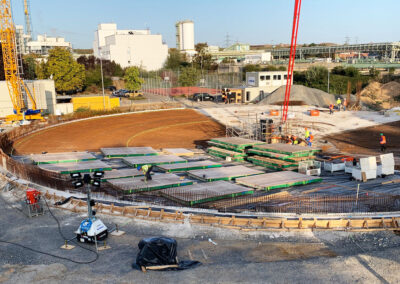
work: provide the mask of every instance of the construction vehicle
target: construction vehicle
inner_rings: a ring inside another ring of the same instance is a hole
[[[243,90],[242,89],[234,88],[223,88],[222,91],[222,100],[226,103],[241,103],[243,102],[242,97]]]
[[[6,116],[6,122],[14,122],[18,121],[24,124],[31,120],[44,120],[40,109],[37,108],[36,100],[25,84],[21,77],[22,71],[22,62],[18,63],[19,54],[17,49],[15,28],[12,17],[11,6],[10,0],[0,0],[0,38],[2,47],[5,78],[13,106],[13,110],[14,114]]]

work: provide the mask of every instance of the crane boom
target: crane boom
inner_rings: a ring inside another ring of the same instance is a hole
[[[293,19],[292,36],[291,41],[291,45],[289,59],[287,78],[287,80],[285,92],[285,97],[283,106],[282,117],[282,123],[285,123],[287,119],[288,110],[290,98],[290,94],[293,78],[293,73],[295,58],[297,42],[298,27],[299,23],[301,4],[301,0],[295,0],[294,14]]]
[[[26,86],[19,74],[15,30],[12,17],[11,5],[10,0],[0,0],[0,37],[2,49],[5,75],[5,80],[6,80],[9,93],[14,109],[14,115],[10,115],[6,117],[6,121],[21,121],[27,119],[29,120],[38,119],[42,120],[41,111],[37,109],[36,101]],[[32,109],[28,109],[28,106],[25,100],[29,99],[31,103]]]
[[[28,0],[24,0],[24,6],[25,24],[26,34],[30,37],[32,37],[31,23],[30,18],[29,5]]]

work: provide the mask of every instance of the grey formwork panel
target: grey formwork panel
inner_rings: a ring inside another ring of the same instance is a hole
[[[160,191],[161,195],[167,198],[178,202],[187,205],[193,205],[206,202],[213,201],[225,198],[230,198],[242,195],[254,193],[254,190],[250,188],[234,184],[224,181],[214,181],[216,182],[203,183],[190,185],[177,188],[172,188],[164,189]]]
[[[30,157],[36,165],[37,164],[50,164],[57,163],[76,162],[93,160],[97,160],[95,156],[87,152],[64,152],[62,153],[56,153],[38,154],[34,154],[30,155]]]
[[[104,156],[109,158],[113,158],[135,156],[143,156],[154,155],[158,155],[158,152],[156,151],[151,147],[116,147],[114,148],[102,148],[100,149]]]
[[[41,168],[45,170],[56,172],[63,174],[67,174],[77,172],[83,172],[106,171],[110,171],[113,169],[109,165],[101,161],[96,160],[94,161],[89,161],[74,163],[69,163],[47,164],[43,164],[37,165]]]
[[[188,171],[188,175],[197,179],[204,181],[230,180],[235,179],[239,177],[262,174],[265,172],[256,170],[240,165],[239,166],[235,166],[216,168],[209,169],[197,170]]]
[[[195,161],[184,163],[166,164],[160,165],[156,165],[158,166],[156,167],[165,172],[179,172],[198,169],[212,168],[221,167],[221,164],[216,163],[212,161],[207,160],[205,161]]]
[[[131,179],[121,178],[123,179],[114,179],[107,181],[116,189],[123,192],[125,194],[130,194],[140,192],[158,190],[166,188],[190,185],[194,182],[186,179],[183,179],[176,175],[167,173],[169,174],[156,174],[152,175],[152,179],[146,183],[142,177],[139,177]]]
[[[120,170],[114,170],[105,172],[104,176],[102,179],[102,181],[107,181],[112,179],[127,178],[131,178],[141,176],[143,176],[143,172],[140,171],[136,169],[122,169]]]
[[[322,181],[320,177],[309,176],[295,172],[289,171],[283,172],[276,172],[263,174],[261,175],[245,177],[236,179],[236,183],[252,187],[259,189],[269,190],[273,189],[284,188],[297,185],[309,184],[310,183]]]
[[[173,155],[158,155],[156,156],[149,156],[129,157],[123,158],[123,161],[127,164],[131,166],[136,167],[140,165],[158,165],[162,164],[179,163],[185,163],[188,161],[180,157]]]

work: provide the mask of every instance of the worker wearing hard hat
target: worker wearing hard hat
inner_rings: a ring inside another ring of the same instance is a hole
[[[336,100],[337,107],[339,111],[341,110],[342,102],[340,97],[338,97],[337,102]]]
[[[147,181],[152,180],[151,173],[151,172],[153,168],[153,166],[151,165],[141,165],[143,166],[139,166],[138,165],[137,170],[142,171],[145,176],[144,182],[145,181],[147,184]]]
[[[309,132],[308,128],[305,128],[305,139],[307,139],[310,135],[310,130]]]
[[[380,138],[381,152],[385,152],[386,150],[386,142],[387,144],[386,138],[383,133],[380,133]]]
[[[334,104],[330,104],[329,107],[329,113],[332,114],[333,114]]]

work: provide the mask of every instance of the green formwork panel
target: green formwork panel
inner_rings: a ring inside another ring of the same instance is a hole
[[[115,179],[122,179],[126,178],[126,179],[130,178],[143,177],[144,177],[143,173],[142,175],[127,176],[121,177],[109,178],[101,179],[102,182],[104,182]]]
[[[221,151],[222,152],[215,150],[210,150],[209,148],[208,153],[214,153],[219,155],[232,157],[234,158],[245,157],[248,155],[244,154],[238,154],[240,153],[233,155],[233,156],[227,153],[225,153]]]
[[[287,168],[296,167],[298,166],[298,163],[291,164],[287,165],[282,165],[271,162],[267,162],[267,161],[260,160],[250,157],[246,158],[251,161],[256,161],[256,162],[264,164],[269,165],[276,167],[282,168],[283,169]]]
[[[307,181],[302,181],[285,184],[284,184],[273,186],[263,188],[263,190],[269,191],[274,189],[278,189],[291,187],[293,186],[304,185],[319,182],[323,181],[322,180],[322,178],[318,178],[316,179],[315,179]]]
[[[209,152],[210,155],[216,157],[222,158],[225,159],[227,157],[231,157],[233,161],[242,162],[244,162],[244,160],[245,162],[244,157],[239,157],[237,158],[225,155],[221,155],[217,153],[213,153]]]
[[[239,149],[238,149],[235,147],[229,145],[218,143],[212,141],[208,141],[207,143],[212,146],[219,147],[217,148],[222,148],[227,150],[234,151],[240,153],[244,153],[244,148],[243,150]]]
[[[182,163],[186,163],[189,161],[183,161],[167,162],[150,163],[147,163],[133,164],[126,161],[124,161],[126,164],[132,167],[136,167],[135,168],[139,166],[148,165],[153,165],[151,166],[166,164]]]
[[[160,155],[157,153],[149,153],[147,154],[129,154],[113,155],[105,155],[106,158],[119,158],[130,157],[147,156],[151,156]]]
[[[82,162],[87,161],[91,161],[96,160],[95,156],[94,158],[86,159],[79,159],[63,160],[54,161],[42,162],[38,162],[34,163],[37,165],[46,164],[52,164],[65,163]]]
[[[172,184],[161,186],[150,187],[140,188],[128,190],[123,190],[123,193],[126,194],[131,194],[135,193],[152,191],[159,190],[167,188],[184,186],[188,185],[192,185],[193,183],[192,181],[188,181],[186,182],[179,183],[175,184]]]
[[[249,153],[267,157],[281,160],[291,162],[299,162],[293,159],[294,158],[309,157],[313,157],[313,154],[305,156],[299,156],[287,155],[283,157],[280,157],[275,154],[277,154],[279,153],[268,152],[253,149],[249,149],[248,152]],[[280,152],[279,155],[286,155],[284,154],[280,154]]]
[[[196,179],[207,182],[218,181],[227,181],[234,180],[238,178],[249,176],[250,175],[236,176],[231,177],[215,178],[206,179],[208,178],[202,178],[198,176],[188,173],[188,176],[190,176]]]
[[[238,150],[243,150],[247,148],[252,147],[255,145],[265,144],[265,142],[255,143],[245,144],[241,144],[239,145],[226,142],[221,141],[216,139],[211,139],[210,141],[221,144],[227,145],[233,147]]]
[[[264,152],[269,152],[282,154],[287,155],[293,157],[305,157],[314,155],[316,153],[322,151],[319,149],[313,150],[297,151],[298,152],[283,151],[274,149],[262,148],[255,146],[253,146],[253,149],[256,150]]]
[[[173,169],[168,170],[165,172],[171,172],[169,173],[176,172],[182,172],[192,170],[204,169],[211,168],[217,168],[223,166],[221,165],[211,165],[207,166],[201,166],[185,168]]]

